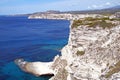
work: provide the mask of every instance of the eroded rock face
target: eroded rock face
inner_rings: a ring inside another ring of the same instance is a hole
[[[94,28],[90,27],[82,26],[76,27],[78,28],[71,29],[70,34],[69,41],[67,45],[62,49],[62,54],[61,58],[66,60],[67,61],[67,65],[65,68],[67,72],[67,80],[118,80],[120,79],[120,75],[118,75],[118,74],[120,70],[120,27],[118,24],[118,26],[108,29],[103,29],[99,27]],[[76,55],[77,51],[82,51],[85,53],[82,55]],[[59,79],[62,80],[64,79]],[[53,78],[52,80],[54,80]]]
[[[52,69],[56,72],[54,77],[53,77],[49,80],[58,80],[62,79],[63,80],[67,80],[68,73],[66,69],[65,68],[67,65],[67,61],[65,59],[61,59],[61,57],[59,57],[55,59],[53,65],[52,64]]]

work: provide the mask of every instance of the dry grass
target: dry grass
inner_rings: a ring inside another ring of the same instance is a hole
[[[79,56],[81,56],[85,54],[85,52],[83,51],[77,51],[76,55]]]

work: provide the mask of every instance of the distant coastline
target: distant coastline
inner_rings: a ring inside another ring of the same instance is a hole
[[[31,14],[27,14],[29,20],[30,19],[60,19],[71,20],[87,17],[94,17],[104,15],[109,15],[117,13],[115,12],[120,12],[120,6],[116,6],[114,7],[103,9],[95,10],[91,10],[77,11],[69,11],[63,12],[51,10],[44,12],[38,12]]]

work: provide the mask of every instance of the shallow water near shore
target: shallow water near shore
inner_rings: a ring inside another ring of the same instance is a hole
[[[63,46],[67,44],[69,29],[69,21],[65,20],[56,20],[36,19],[30,20],[32,19],[27,19],[27,17],[23,16],[18,17],[12,16],[0,16],[0,80],[47,80],[51,77],[49,76],[35,77],[35,76],[24,72],[19,69],[17,65],[15,65],[14,60],[20,58],[22,58],[28,61],[41,61],[45,62],[48,61],[52,61],[55,55],[59,54],[60,56],[60,50]]]

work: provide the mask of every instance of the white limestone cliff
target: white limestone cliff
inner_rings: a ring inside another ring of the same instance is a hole
[[[99,27],[94,28],[90,27],[89,27],[82,25],[83,26],[79,26],[76,28],[70,28],[70,32],[68,44],[63,48],[61,53],[62,55],[60,58],[67,61],[67,64],[64,69],[66,70],[67,78],[65,77],[61,77],[61,79],[57,78],[57,79],[52,78],[51,80],[88,80],[120,80],[120,43],[120,25],[114,26],[114,27],[109,29],[107,28],[104,29]],[[81,55],[77,55],[77,51],[85,52]],[[60,71],[59,72],[60,74]],[[61,72],[62,74],[62,71]]]
[[[71,27],[73,23],[71,20],[69,39],[68,43],[61,51],[62,56],[56,56],[53,62],[50,62],[50,64],[43,68],[47,68],[44,70],[46,70],[44,74],[50,72],[50,74],[54,74],[54,76],[49,80],[120,80],[120,20],[119,23],[111,28],[103,28],[98,26],[94,27],[89,27],[86,25],[81,25],[74,28]],[[43,66],[41,65],[45,63],[43,63],[39,65],[31,62],[32,64],[33,65],[38,67],[30,70],[25,71],[28,72],[35,74],[37,74],[29,71],[33,71],[39,70],[37,72],[38,75],[41,75],[41,69],[38,69],[39,66]],[[22,61],[23,63],[22,65],[26,64],[26,62]],[[27,69],[22,67],[22,69]],[[20,64],[19,66],[21,66]]]

